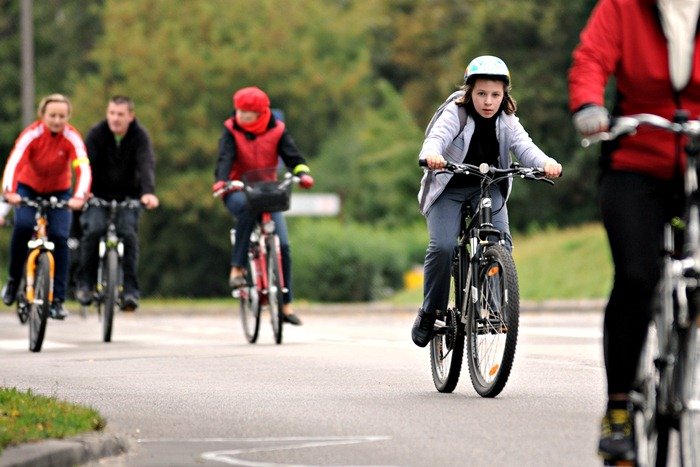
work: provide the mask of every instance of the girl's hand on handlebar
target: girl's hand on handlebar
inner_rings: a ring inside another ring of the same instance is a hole
[[[439,155],[427,155],[425,158],[426,165],[429,169],[433,170],[437,170],[445,168],[447,162],[442,156],[438,154]]]
[[[4,198],[10,205],[17,206],[21,201],[21,196],[18,194],[14,192],[5,192],[4,194]]]
[[[562,172],[562,167],[554,158],[549,158],[547,162],[544,165],[543,169],[546,177],[549,178],[556,178],[560,176]]]
[[[85,203],[85,198],[81,197],[74,197],[76,196],[72,197],[68,200],[68,207],[73,210],[78,210],[82,209],[82,208]]]

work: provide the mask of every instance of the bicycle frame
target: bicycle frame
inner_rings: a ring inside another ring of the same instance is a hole
[[[282,211],[288,209],[292,183],[300,180],[288,173],[283,180],[277,180],[275,168],[261,170],[249,178],[244,174],[243,181],[231,180],[213,195],[219,196],[229,191],[243,190],[250,209],[258,213],[255,225],[250,237],[248,250],[247,285],[233,290],[232,296],[241,300],[241,315],[245,334],[250,343],[256,342],[259,330],[261,306],[266,306],[270,311],[272,326],[276,343],[281,344],[284,318],[282,310],[283,294],[288,291],[282,265],[282,256],[280,242],[272,215],[273,211]]]
[[[668,459],[670,430],[675,429],[679,432],[681,465],[696,465],[700,458],[700,448],[695,446],[695,434],[700,401],[691,399],[695,374],[696,343],[698,308],[700,304],[700,194],[698,179],[700,148],[700,120],[689,120],[683,111],[676,113],[674,122],[649,113],[618,117],[614,122],[609,132],[600,133],[581,140],[585,148],[598,141],[609,141],[624,135],[634,134],[639,126],[646,125],[689,137],[684,149],[688,157],[683,182],[686,197],[683,218],[674,220],[664,226],[663,263],[649,330],[641,355],[635,383],[630,395],[634,413],[637,459],[638,465],[665,465]],[[680,227],[683,234],[683,245],[676,245],[676,227]]]
[[[483,397],[495,397],[502,391],[508,379],[513,362],[517,340],[519,316],[519,294],[515,264],[506,245],[506,234],[493,226],[493,216],[501,207],[494,208],[490,189],[498,189],[497,182],[516,175],[523,178],[552,182],[546,178],[542,169],[532,168],[522,168],[517,163],[506,169],[500,169],[484,164],[478,165],[446,163],[446,172],[474,175],[481,178],[478,205],[473,209],[469,203],[463,204],[460,215],[460,228],[453,258],[447,309],[439,311],[430,348],[431,368],[435,385],[439,392],[452,392],[458,383],[466,343],[470,376],[475,390]]]
[[[123,275],[122,264],[124,253],[124,247],[123,240],[118,235],[116,229],[116,216],[120,207],[124,206],[128,208],[131,207],[129,200],[122,203],[113,200],[110,202],[101,203],[100,206],[104,206],[108,208],[109,213],[107,230],[104,236],[101,237],[98,244],[98,255],[99,261],[98,265],[96,286],[98,294],[97,298],[101,303],[104,299],[104,290],[105,262],[108,250],[117,250],[119,276],[116,286],[121,291],[123,280]]]
[[[48,240],[48,236],[47,232],[48,222],[45,213],[38,208],[35,216],[36,222],[34,237],[27,243],[30,250],[27,257],[25,272],[25,292],[27,302],[31,304],[34,302],[34,288],[36,261],[40,253],[44,252],[48,252],[49,266],[49,276],[50,282],[48,299],[50,303],[53,299],[54,289],[55,261],[53,256],[54,244]]]
[[[115,311],[123,307],[123,269],[124,245],[123,240],[117,233],[117,214],[123,210],[140,209],[141,205],[139,200],[127,198],[122,201],[112,200],[108,201],[100,198],[91,198],[87,204],[95,208],[103,208],[107,210],[107,228],[104,234],[100,238],[98,244],[98,262],[96,282],[93,296],[98,315],[102,321],[102,332],[104,342],[111,342],[113,322]],[[87,307],[83,306],[82,311],[85,317]]]
[[[489,187],[492,179],[483,178],[481,182],[481,191],[478,208],[475,214],[469,206],[463,209],[462,227],[458,243],[460,248],[464,248],[459,259],[469,257],[469,265],[465,282],[465,299],[460,307],[461,313],[461,322],[466,325],[468,319],[467,312],[467,306],[470,301],[474,303],[478,302],[478,283],[473,271],[477,270],[483,251],[487,248],[497,243],[505,245],[505,234],[493,226],[493,212],[492,199],[489,192]]]
[[[47,210],[64,208],[68,202],[52,197],[48,199],[40,198],[22,198],[20,204],[35,209],[35,224],[32,238],[27,242],[28,251],[23,274],[17,296],[17,312],[22,323],[28,322],[29,332],[29,349],[34,352],[40,352],[43,342],[50,305],[53,301],[54,295],[55,260],[53,255],[54,245],[48,238],[48,223]]]
[[[261,304],[266,305],[269,298],[268,291],[270,288],[267,265],[268,257],[268,250],[266,246],[273,242],[273,249],[280,273],[280,281],[283,293],[287,292],[284,275],[282,272],[282,267],[281,252],[279,240],[275,232],[275,223],[270,212],[262,212],[251,236],[249,251],[252,251],[256,270],[250,272],[253,276],[254,283],[262,299]]]

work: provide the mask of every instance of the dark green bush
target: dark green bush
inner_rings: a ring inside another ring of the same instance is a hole
[[[347,224],[328,219],[290,219],[289,225],[293,264],[293,283],[295,297],[319,302],[337,302],[370,301],[384,298],[403,286],[403,274],[414,264],[422,262],[426,244],[425,226],[419,225],[396,231],[378,230],[367,225]]]

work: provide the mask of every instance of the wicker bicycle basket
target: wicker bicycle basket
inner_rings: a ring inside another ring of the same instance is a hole
[[[290,208],[291,190],[291,183],[287,177],[277,181],[277,170],[274,168],[255,170],[246,172],[241,178],[245,185],[244,191],[250,209],[255,212],[276,212],[285,211]]]

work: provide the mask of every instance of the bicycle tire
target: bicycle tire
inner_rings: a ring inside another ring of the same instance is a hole
[[[448,303],[444,316],[439,317],[445,321],[446,327],[446,333],[434,335],[430,343],[430,359],[432,376],[435,387],[439,392],[448,393],[453,392],[459,381],[463,359],[465,343],[465,337],[464,326],[461,321],[461,310],[464,285],[460,283],[461,278],[466,278],[464,266],[461,272],[458,257],[456,257],[451,273]]]
[[[698,363],[697,326],[693,318],[688,329],[684,330],[679,336],[679,354],[682,356],[678,365],[676,378],[679,383],[680,395],[683,406],[679,422],[679,435],[681,462],[681,467],[687,467],[700,465],[700,442],[697,438],[696,434],[700,428],[700,397],[697,386],[698,376],[697,361]]]
[[[267,243],[266,249],[268,269],[268,304],[273,332],[274,337],[276,344],[282,344],[284,318],[282,310],[283,296],[281,276],[280,274],[279,259],[277,244],[278,240],[276,236],[272,236]]]
[[[658,434],[656,405],[657,397],[657,390],[659,383],[659,374],[655,362],[658,355],[659,346],[657,328],[653,319],[649,324],[646,340],[641,353],[637,373],[631,394],[632,414],[635,440],[636,462],[639,467],[646,467],[655,466],[657,457],[659,433]]]
[[[40,352],[43,344],[49,311],[50,304],[49,302],[50,280],[50,262],[48,257],[48,253],[43,252],[38,255],[36,262],[34,282],[34,300],[29,306],[29,317],[28,321],[29,333],[29,349],[33,352]]]
[[[119,286],[118,282],[119,274],[119,259],[117,249],[109,249],[106,253],[104,268],[106,268],[104,282],[104,313],[102,317],[102,321],[103,327],[102,331],[103,342],[111,342],[115,310],[119,307]]]
[[[21,279],[19,283],[17,295],[16,300],[16,307],[18,318],[21,324],[26,324],[29,318],[29,304],[27,303],[25,295],[26,283],[25,275],[23,274]]]
[[[488,247],[484,250],[477,270],[478,300],[469,299],[469,316],[467,322],[467,347],[469,371],[473,387],[480,396],[491,398],[497,396],[505,387],[511,371],[516,349],[519,321],[519,294],[517,274],[511,254],[502,246],[498,244]]]
[[[258,340],[260,325],[260,312],[261,308],[260,299],[257,287],[258,279],[259,274],[256,267],[256,262],[252,253],[248,254],[248,263],[246,269],[246,286],[238,289],[238,294],[240,306],[240,312],[243,329],[246,338],[249,343],[254,343]]]

